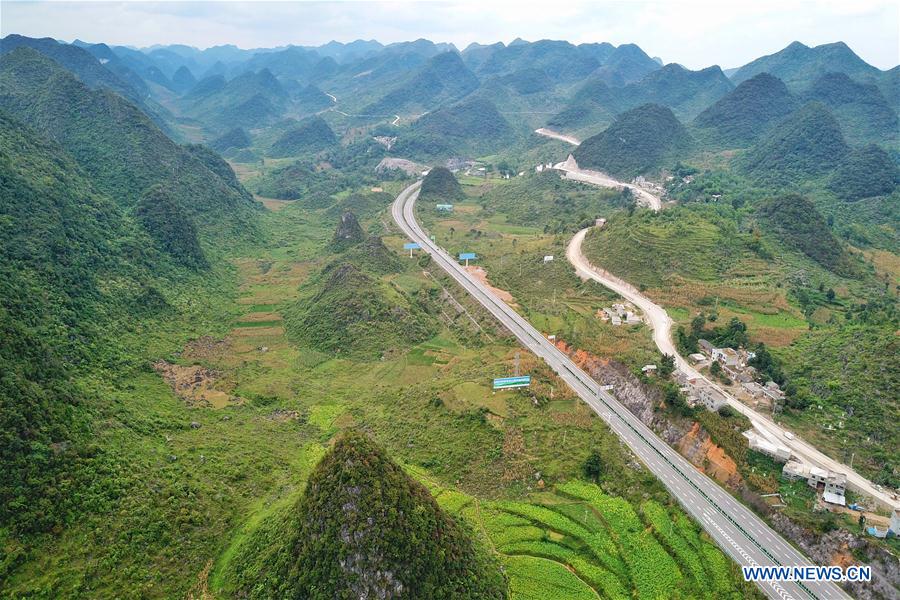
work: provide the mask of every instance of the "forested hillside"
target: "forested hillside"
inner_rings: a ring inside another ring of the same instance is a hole
[[[646,104],[621,114],[612,125],[602,133],[584,140],[573,153],[580,167],[599,170],[615,176],[628,178],[657,169],[669,161],[673,163],[678,152],[686,149],[690,143],[690,135],[669,108],[653,104]]]
[[[796,108],[797,102],[782,81],[771,75],[764,72],[741,83],[732,91],[710,106],[696,117],[694,122],[697,126],[714,130],[716,137],[726,144],[742,145],[761,136],[772,124],[783,119]]]
[[[154,277],[160,275],[175,276],[176,266],[153,249],[154,223],[149,223],[149,233],[130,219],[114,201],[96,188],[84,172],[63,149],[0,111],[0,187],[3,199],[0,208],[0,326],[4,330],[0,350],[0,436],[0,469],[6,474],[0,486],[0,520],[16,534],[44,532],[64,526],[83,500],[84,466],[98,450],[91,446],[92,397],[72,379],[72,372],[101,360],[118,361],[115,348],[108,345],[107,328],[114,323],[150,319],[171,310]]]
[[[498,564],[472,539],[472,534],[440,508],[424,486],[410,478],[378,445],[360,432],[346,432],[321,459],[307,482],[305,492],[289,512],[275,517],[283,522],[270,524],[243,548],[230,578],[239,582],[240,595],[251,598],[290,597],[382,597],[403,596],[440,599],[506,599],[508,586]]]
[[[41,134],[58,142],[90,177],[95,186],[123,207],[133,207],[148,188],[157,184],[165,184],[185,212],[204,226],[200,233],[215,231],[236,237],[252,235],[257,206],[231,174],[229,182],[209,167],[231,169],[219,159],[206,157],[207,162],[174,143],[137,108],[122,97],[105,90],[92,91],[51,60],[31,49],[19,49],[0,58],[0,109],[27,123]]]

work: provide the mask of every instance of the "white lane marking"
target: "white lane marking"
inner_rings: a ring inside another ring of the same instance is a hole
[[[703,514],[705,520],[718,531],[721,536],[726,539],[735,550],[746,560],[748,565],[756,568],[760,565],[739,545],[710,517],[704,509]],[[784,600],[793,600],[793,597],[780,585],[774,581],[765,582]]]

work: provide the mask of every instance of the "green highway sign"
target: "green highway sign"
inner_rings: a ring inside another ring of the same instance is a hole
[[[530,386],[531,380],[531,376],[521,376],[517,377],[495,378],[493,381],[493,390],[502,389],[506,389]]]

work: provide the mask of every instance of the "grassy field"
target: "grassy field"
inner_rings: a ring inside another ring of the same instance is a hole
[[[578,226],[577,221],[621,212],[616,197],[603,190],[592,189],[548,173],[545,177],[504,181],[498,190],[490,185],[464,185],[468,200],[456,203],[452,214],[438,213],[427,202],[416,206],[418,218],[441,245],[454,255],[460,252],[475,252],[479,257],[475,264],[483,268],[490,284],[511,294],[514,306],[540,330],[600,356],[612,356],[629,364],[644,364],[655,361],[658,357],[647,328],[643,326],[616,327],[600,319],[598,312],[619,299],[617,295],[591,281],[585,282],[576,277],[565,259],[565,245]],[[563,227],[561,233],[547,233],[545,229]],[[553,261],[544,262],[544,256],[553,256]]]

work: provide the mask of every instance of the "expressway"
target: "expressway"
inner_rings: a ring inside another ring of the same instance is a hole
[[[660,439],[597,382],[585,373],[520,315],[497,297],[432,241],[415,220],[414,206],[422,182],[416,182],[402,191],[392,205],[392,216],[403,232],[431,256],[432,260],[450,276],[518,339],[523,346],[545,361],[572,390],[599,415],[703,528],[723,551],[741,566],[810,565],[810,561],[769,527],[757,516],[721,488]],[[843,590],[832,582],[759,582],[760,589],[770,598],[783,600],[812,598],[817,599],[850,598]]]

